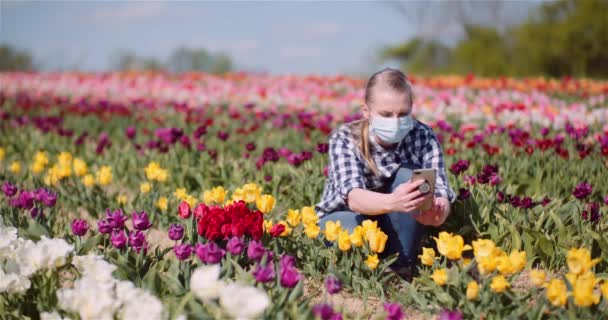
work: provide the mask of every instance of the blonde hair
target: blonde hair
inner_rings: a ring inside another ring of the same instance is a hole
[[[373,74],[367,81],[365,91],[365,102],[369,107],[373,99],[372,89],[379,85],[383,88],[391,89],[400,93],[405,93],[406,97],[406,102],[410,107],[413,102],[413,93],[411,85],[404,73],[397,69],[390,68],[386,68]],[[377,165],[374,160],[370,150],[369,131],[369,120],[364,119],[360,123],[360,130],[358,139],[358,146],[363,157],[371,171],[376,176],[380,175]]]

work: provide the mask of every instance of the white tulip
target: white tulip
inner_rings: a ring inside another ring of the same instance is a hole
[[[220,304],[222,307],[228,314],[237,319],[254,319],[260,316],[270,303],[270,300],[266,292],[255,287],[242,285],[237,283],[230,283],[222,288],[220,292]]]
[[[191,274],[190,287],[195,296],[204,301],[217,298],[225,283],[219,279],[220,271],[220,267],[217,263],[213,265],[208,265],[199,267]]]

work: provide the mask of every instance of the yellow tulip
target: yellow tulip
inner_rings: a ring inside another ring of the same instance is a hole
[[[265,220],[263,221],[263,225],[265,232],[267,232],[268,233],[273,226],[275,224],[271,221],[273,220]]]
[[[473,260],[468,258],[464,258],[462,259],[463,265],[463,267],[467,267],[472,261]]]
[[[351,249],[352,245],[350,239],[350,237],[347,230],[342,230],[339,232],[338,239],[338,248],[342,251],[347,251]]]
[[[49,160],[46,152],[44,151],[38,151],[34,156],[34,162],[37,163],[38,163],[44,167],[45,166],[49,163]]]
[[[378,225],[377,227],[378,221],[376,220],[373,221],[368,219],[366,220],[364,220],[361,225],[363,229],[362,232],[363,235],[366,235],[369,230],[374,230],[374,231],[378,229]]]
[[[530,270],[530,281],[534,287],[541,287],[543,286],[545,282],[546,276],[545,272],[542,270],[538,270],[534,269],[536,270]]]
[[[509,256],[509,259],[513,269],[513,272],[521,272],[525,266],[526,262],[526,252],[524,251],[512,251]]]
[[[363,241],[362,230],[363,230],[362,226],[359,225],[354,228],[353,232],[350,236],[350,240],[352,245],[356,247],[362,247],[364,243]]]
[[[4,159],[6,153],[5,149],[0,147],[0,161]]]
[[[232,196],[232,200],[236,201],[245,200],[245,194],[242,188],[236,188],[233,192]]]
[[[104,186],[110,184],[112,181],[113,176],[112,175],[112,171],[111,167],[107,166],[102,166],[97,172],[97,182],[99,185]]]
[[[299,210],[296,210],[288,209],[287,219],[286,219],[289,224],[293,227],[295,227],[299,224],[301,220],[301,216],[299,212]]]
[[[600,300],[600,295],[594,293],[594,289],[596,282],[595,276],[592,271],[588,271],[577,278],[572,291],[573,300],[575,305],[583,307],[588,307],[594,304],[598,304]]]
[[[376,253],[381,253],[385,250],[385,246],[388,239],[388,236],[382,231],[378,229],[379,230],[368,230],[366,234],[365,235],[365,239],[367,240],[371,250]]]
[[[82,181],[85,186],[86,187],[90,187],[94,185],[95,181],[95,179],[92,174],[87,174],[83,177]]]
[[[156,207],[162,211],[166,211],[168,207],[168,199],[165,197],[161,197],[157,200],[156,205]]]
[[[58,156],[58,161],[60,164],[70,166],[72,162],[72,154],[68,152],[61,152]]]
[[[431,276],[431,277],[436,284],[442,286],[446,284],[448,279],[447,270],[444,268],[440,269],[436,269]]]
[[[496,268],[500,273],[502,275],[509,275],[513,273],[514,273],[514,268],[508,256],[502,256],[496,258],[497,264]]]
[[[546,296],[549,301],[555,306],[563,306],[566,304],[568,296],[567,293],[567,287],[565,283],[560,279],[552,279],[546,286]]]
[[[510,285],[503,275],[498,275],[493,278],[491,282],[490,287],[493,292],[500,293],[504,292],[506,289],[510,287]]]
[[[570,271],[571,272],[577,275],[582,274],[591,269],[594,265],[598,263],[602,259],[591,259],[591,255],[589,251],[585,248],[573,248],[568,251],[567,256],[567,264]]]
[[[182,200],[186,198],[188,194],[185,188],[178,188],[174,191],[174,195],[177,199]]]
[[[74,172],[76,175],[76,176],[81,177],[87,174],[88,170],[87,165],[83,160],[79,158],[76,158],[73,160],[73,164]]]
[[[217,186],[219,187],[212,188],[211,190],[204,190],[202,198],[204,203],[208,204],[215,203],[220,204],[224,202],[225,201],[226,193],[225,189],[221,186]]]
[[[147,179],[153,181],[155,180],[160,182],[164,182],[168,178],[168,174],[166,170],[161,168],[159,164],[156,162],[150,162],[144,170],[146,175]]]
[[[191,195],[187,194],[183,199],[183,201],[187,202],[190,207],[193,208],[196,206],[197,202],[197,198]]]
[[[119,195],[116,197],[116,201],[121,205],[122,205],[126,204],[127,200],[127,197],[124,195]]]
[[[435,258],[436,257],[435,252],[433,248],[424,248],[423,246],[422,251],[423,249],[422,255],[418,256],[421,261],[421,263],[428,266],[432,266],[434,264]]]
[[[467,285],[466,292],[466,296],[468,300],[474,300],[477,298],[479,291],[479,286],[477,282],[475,281],[470,281]]]
[[[310,224],[312,225],[306,225],[304,231],[307,237],[313,239],[317,238],[320,231],[320,227],[316,225]]]
[[[261,194],[262,190],[257,184],[253,183],[249,183],[244,185],[243,185],[242,189],[244,193],[244,198],[245,202],[250,203],[256,202],[256,201]]]
[[[366,262],[365,260],[365,264],[372,270],[374,270],[378,267],[379,263],[379,259],[377,254],[373,254],[368,256]]]
[[[337,240],[339,233],[342,230],[340,221],[327,221],[325,227],[324,233],[327,240],[332,242]]]
[[[601,291],[605,301],[608,301],[608,280],[604,280],[600,286],[600,291]]]
[[[276,202],[275,198],[271,195],[261,195],[257,197],[256,202],[256,206],[262,213],[267,214],[274,208]]]
[[[498,263],[497,258],[493,257],[494,256],[490,256],[488,257],[480,257],[477,261],[478,265],[477,263],[478,270],[482,276],[483,275],[493,272],[496,268]]]
[[[309,206],[304,206],[306,207],[301,208],[301,212],[302,220],[303,224],[308,225],[313,224],[317,224],[317,223],[319,219],[318,215],[316,214],[313,207]]]
[[[12,173],[17,174],[21,171],[21,166],[19,162],[17,161],[15,161],[11,163],[9,169]]]
[[[463,251],[472,250],[471,246],[467,245],[464,245],[464,239],[459,235],[454,235],[443,231],[439,233],[439,238],[434,238],[437,244],[437,248],[440,254],[446,257],[451,260],[457,260],[461,259]]]
[[[473,251],[476,258],[483,258],[491,256],[493,256],[495,252],[495,248],[496,248],[495,244],[492,240],[486,239],[479,239],[477,240],[472,242]]]
[[[38,174],[44,171],[45,167],[42,163],[38,162],[34,162],[31,167],[31,169],[32,173],[37,174]]]
[[[143,194],[145,194],[151,191],[151,184],[147,182],[145,182],[140,184],[140,192]]]

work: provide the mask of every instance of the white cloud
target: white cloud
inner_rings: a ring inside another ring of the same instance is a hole
[[[152,2],[131,2],[118,5],[119,4],[107,4],[112,6],[98,10],[93,13],[93,19],[107,21],[129,21],[139,19],[145,19],[158,17],[164,14],[166,10],[164,3],[159,1]]]

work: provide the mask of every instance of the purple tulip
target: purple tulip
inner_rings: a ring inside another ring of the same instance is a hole
[[[203,126],[199,126],[193,133],[193,137],[198,140],[203,135],[207,133],[207,129],[205,125],[201,125]]]
[[[246,150],[250,152],[255,150],[256,148],[256,147],[255,143],[251,142],[250,142],[245,145]]]
[[[500,184],[502,182],[502,178],[498,175],[496,174],[492,174],[489,179],[489,182],[491,186],[495,186]]]
[[[301,278],[300,274],[295,266],[295,257],[288,255],[282,255],[280,262],[280,282],[282,286],[287,288],[291,288],[295,287]]]
[[[287,160],[292,166],[297,167],[302,163],[302,160],[300,156],[296,154],[291,154],[286,157]]]
[[[327,153],[329,149],[329,145],[326,143],[319,143],[316,148],[317,152],[322,153],[320,154],[325,154]]]
[[[96,153],[98,154],[102,154],[105,148],[111,146],[111,142],[107,133],[106,132],[102,132],[99,136],[96,148]]]
[[[252,273],[255,278],[257,282],[265,283],[273,281],[275,277],[274,266],[272,262],[268,262],[264,267],[260,263],[256,264],[256,268],[255,269]]]
[[[268,182],[272,181],[273,178],[272,175],[268,175],[270,174],[266,175],[265,174],[264,179],[267,183]]]
[[[592,187],[591,184],[584,182],[578,184],[575,188],[572,193],[577,199],[583,199],[590,195],[592,191]]]
[[[302,151],[299,155],[300,158],[302,162],[307,161],[313,158],[313,153],[309,151]]]
[[[98,227],[98,229],[99,233],[103,234],[107,234],[111,233],[112,229],[110,222],[106,219],[101,219],[97,221]]]
[[[225,141],[229,138],[229,133],[224,131],[219,131],[217,134],[217,136],[220,140]]]
[[[604,203],[607,207],[608,205],[608,196],[607,194],[604,198]]]
[[[463,319],[463,315],[460,311],[456,310],[450,310],[444,309],[440,314],[437,320],[461,320]]]
[[[10,197],[14,196],[17,192],[18,190],[17,186],[7,181],[8,182],[4,182],[2,189],[5,196]]]
[[[453,174],[458,175],[467,170],[468,169],[470,164],[468,160],[466,160],[462,159],[464,160],[459,160],[450,167],[450,170]]]
[[[127,242],[127,238],[124,231],[122,230],[113,230],[112,233],[110,240],[114,248],[118,249],[122,249],[126,247]]]
[[[129,140],[133,140],[135,138],[136,134],[136,129],[133,127],[127,127],[125,130],[125,134]]]
[[[460,188],[459,191],[458,199],[461,200],[465,200],[469,198],[470,196],[471,195],[469,190],[465,188]]]
[[[262,157],[266,163],[268,161],[275,162],[279,160],[279,155],[275,149],[271,147],[266,147],[263,151]]]
[[[179,138],[179,140],[180,144],[185,148],[190,149],[191,147],[191,141],[189,137],[190,136],[184,135]]]
[[[83,144],[85,139],[87,138],[88,134],[88,132],[84,131],[74,140],[74,144],[77,146],[79,146]]]
[[[33,192],[29,191],[22,190],[19,194],[17,200],[18,207],[26,209],[31,209],[34,205],[35,196]],[[15,199],[10,199],[13,200]]]
[[[343,318],[341,313],[337,312],[333,314],[329,319],[330,320],[342,320]]]
[[[291,155],[292,155],[292,151],[289,149],[285,147],[283,147],[278,150],[278,155],[281,157],[285,158]]]
[[[598,203],[596,202],[591,202],[587,203],[586,208],[581,214],[581,215],[583,219],[591,222],[595,222],[599,221],[601,216],[599,211],[600,207]]]
[[[335,294],[341,291],[342,287],[342,283],[338,278],[333,275],[330,275],[326,278],[325,283],[325,287],[328,293],[331,294]]]
[[[221,249],[215,242],[210,242],[206,244],[200,244],[200,243],[196,245],[196,254],[202,262],[209,264],[214,264],[219,263],[225,254],[225,250]]]
[[[229,239],[226,245],[226,250],[232,254],[232,255],[237,256],[241,254],[244,248],[244,243],[240,238],[236,237],[231,237],[233,238]]]
[[[118,209],[114,211],[110,211],[110,209],[106,209],[106,218],[110,225],[112,229],[116,229],[114,230],[121,229],[121,231],[124,227],[124,223],[128,218],[128,217],[124,215],[122,209],[118,208],[120,209]]]
[[[323,320],[328,320],[333,316],[334,312],[332,306],[328,304],[324,303],[325,304],[317,304],[314,306],[312,311],[314,316],[319,318]]]
[[[502,203],[505,199],[505,195],[502,191],[498,191],[496,197],[498,202]]]
[[[545,196],[542,201],[541,203],[543,207],[545,206],[551,201],[549,197],[547,196]]]
[[[32,209],[31,207],[30,214],[31,218],[35,219],[35,218],[39,216],[43,217],[44,215],[44,213],[42,209],[37,207],[33,207]]]
[[[182,238],[184,234],[184,228],[182,225],[178,224],[172,224],[169,229],[168,231],[168,235],[170,239],[176,241],[182,239]]]
[[[519,207],[521,203],[521,200],[519,196],[513,196],[512,198],[511,196],[510,202],[513,207]]]
[[[183,134],[183,130],[180,128],[159,128],[155,130],[155,136],[162,141],[170,145],[175,143]]]
[[[35,200],[42,203],[46,206],[49,207],[53,207],[56,203],[57,198],[57,194],[43,188],[40,188],[34,192],[34,196]]]
[[[248,243],[250,244],[249,245],[247,251],[247,255],[249,259],[255,261],[259,261],[263,256],[266,251],[266,250],[261,241],[253,240]]]
[[[531,198],[526,196],[520,203],[519,205],[521,208],[528,209],[532,208],[534,205]]]
[[[174,253],[179,260],[185,260],[189,258],[191,256],[192,252],[192,248],[190,244],[184,243],[186,244],[181,244],[175,245],[173,249]]]
[[[71,225],[72,233],[77,236],[81,236],[85,235],[88,230],[88,225],[86,221],[82,219],[74,219]]]
[[[146,230],[150,228],[152,224],[150,222],[147,214],[144,210],[138,213],[134,211],[132,214],[132,220],[134,229],[142,231]]]
[[[401,309],[401,306],[397,303],[388,303],[388,302],[383,305],[384,309],[387,314],[386,320],[399,320],[404,318],[404,315]]]
[[[198,151],[203,152],[207,150],[205,143],[201,142],[199,143],[198,143],[196,147]]]
[[[143,232],[138,230],[139,231],[131,232],[129,235],[129,244],[135,251],[139,253],[143,248],[145,253],[147,248],[147,244],[145,236]]]

